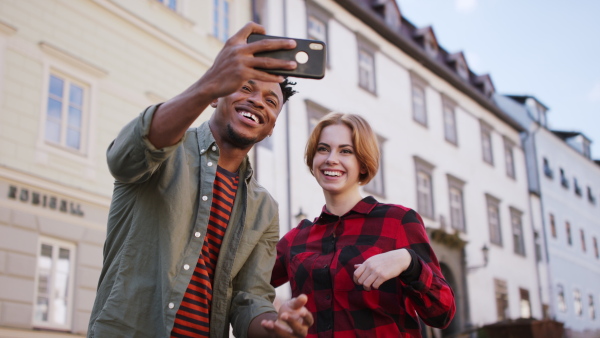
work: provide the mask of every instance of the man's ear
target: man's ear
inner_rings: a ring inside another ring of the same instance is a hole
[[[216,100],[213,100],[210,104],[211,107],[216,108],[218,103],[218,99],[214,99]]]

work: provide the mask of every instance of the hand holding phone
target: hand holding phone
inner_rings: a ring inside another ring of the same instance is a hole
[[[303,39],[295,39],[297,46],[293,49],[261,52],[254,55],[256,57],[267,57],[290,61],[295,61],[297,64],[297,68],[293,70],[273,69],[261,69],[263,71],[278,75],[305,78],[320,79],[324,77],[326,64],[326,45],[323,41]],[[290,39],[290,38],[256,34],[252,34],[247,39],[248,43],[254,42],[264,39]]]

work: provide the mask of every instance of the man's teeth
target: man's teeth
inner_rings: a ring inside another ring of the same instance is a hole
[[[253,114],[248,112],[241,112],[241,115],[248,118],[252,119],[254,122],[259,123],[259,121],[257,117]]]
[[[324,174],[327,176],[341,176],[341,172],[337,171],[324,171]]]

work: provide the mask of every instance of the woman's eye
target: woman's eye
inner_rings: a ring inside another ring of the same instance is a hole
[[[352,154],[353,152],[349,149],[343,149],[341,152],[345,154]]]
[[[317,150],[319,152],[325,152],[329,150],[325,147],[318,147]]]

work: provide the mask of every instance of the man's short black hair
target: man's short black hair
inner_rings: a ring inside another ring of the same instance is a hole
[[[289,81],[287,78],[282,82],[281,81],[280,86],[283,96],[283,103],[286,103],[288,99],[292,96],[298,92],[291,87],[297,84],[294,82]]]

